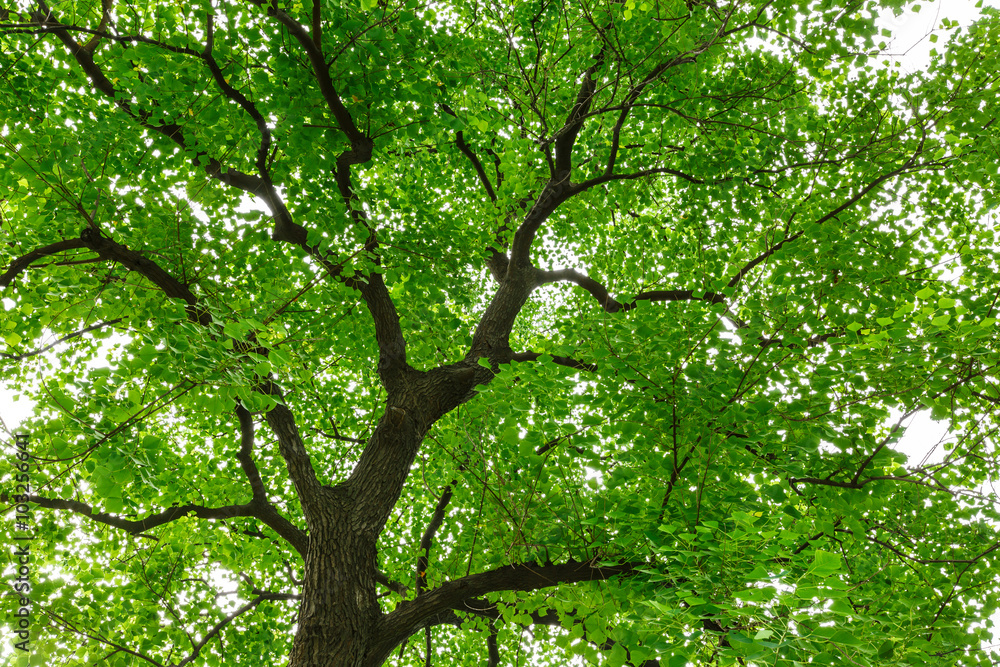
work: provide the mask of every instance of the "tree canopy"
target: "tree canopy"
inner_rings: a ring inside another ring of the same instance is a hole
[[[4,504],[32,503],[33,665],[191,666],[285,664],[295,667],[410,665],[990,665],[997,655],[983,648],[1000,601],[997,411],[1000,399],[998,230],[1000,14],[988,8],[973,27],[945,31],[928,69],[906,73],[878,59],[892,44],[876,17],[906,10],[904,0],[516,0],[147,0],[22,1],[0,13],[1,372],[38,406],[24,429],[31,437],[30,489],[16,488],[12,457],[4,463]],[[911,462],[898,449],[910,418],[921,411],[948,425],[949,436],[932,459]]]

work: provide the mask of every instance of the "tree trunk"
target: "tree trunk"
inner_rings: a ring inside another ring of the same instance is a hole
[[[289,663],[290,667],[355,667],[361,665],[381,614],[376,597],[376,538],[367,531],[352,530],[349,503],[337,498],[328,515],[314,518],[305,563],[305,574],[297,628]],[[334,496],[336,491],[327,489]]]
[[[489,369],[463,362],[424,373],[408,368],[398,372],[385,411],[348,479],[335,487],[315,486],[301,495],[309,529],[309,542],[305,560],[305,576],[297,630],[289,663],[290,667],[355,667],[373,662],[372,649],[379,644],[378,629],[383,616],[376,597],[377,541],[401,493],[414,458],[431,423],[470,397],[474,384],[489,382],[493,375]],[[278,412],[274,411],[273,424],[291,445],[286,447],[285,458],[295,462],[293,452],[303,449],[297,432],[290,423],[282,430]]]

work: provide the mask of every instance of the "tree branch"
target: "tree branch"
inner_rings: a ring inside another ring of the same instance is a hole
[[[805,347],[814,347],[820,345],[833,338],[844,336],[844,331],[835,331],[822,334],[813,335],[804,340]],[[795,343],[786,343],[785,339],[761,337],[759,345],[764,348],[774,346],[783,347],[793,350],[801,346]]]
[[[491,201],[496,202],[497,196],[481,162],[465,140],[463,131],[456,131],[456,144],[459,149],[469,160],[472,164],[480,181],[487,193]]]
[[[595,74],[603,66],[606,43],[602,42],[601,48],[594,57],[595,61],[584,73],[576,99],[562,128],[556,132],[551,142],[555,146],[554,159],[550,163],[551,174],[549,179],[523,221],[516,231],[512,245],[510,267],[524,268],[530,266],[530,249],[538,229],[557,207],[576,192],[571,184],[572,164],[572,152],[577,138],[587,118],[596,90]]]
[[[102,12],[102,16],[97,31],[83,47],[83,48],[92,54],[100,42],[102,36],[98,33],[105,31],[111,20],[111,11],[114,5],[113,0],[101,0]]]
[[[301,244],[305,243],[305,229],[294,224],[288,210],[271,180],[267,162],[272,136],[266,120],[253,103],[244,95],[229,84],[212,53],[214,45],[214,15],[209,14],[206,23],[206,44],[201,52],[163,42],[140,35],[117,35],[59,23],[58,30],[46,25],[46,29],[58,35],[99,90],[116,101],[117,105],[147,128],[163,134],[185,149],[186,143],[179,125],[150,125],[148,112],[134,110],[130,103],[124,102],[93,60],[91,51],[82,46],[83,52],[76,51],[77,44],[67,33],[74,32],[94,33],[94,38],[105,37],[121,43],[139,43],[148,44],[168,51],[202,60],[206,64],[213,79],[225,97],[238,105],[255,123],[261,136],[261,141],[255,161],[258,173],[257,178],[230,170],[224,174],[217,160],[210,158],[206,169],[210,176],[244,191],[261,197],[267,203],[275,223],[275,238],[283,238],[290,234]],[[199,152],[195,156],[195,163],[208,153]],[[59,33],[65,33],[65,40]]]
[[[289,32],[299,43],[309,59],[322,96],[342,132],[352,146],[337,157],[335,177],[340,192],[353,216],[357,219],[360,208],[350,206],[356,196],[352,191],[350,167],[370,161],[374,145],[372,139],[360,131],[336,90],[329,73],[329,69],[314,25],[314,35],[310,35],[308,30],[287,13],[268,0],[249,0],[254,4],[265,9],[267,13],[287,28]],[[276,230],[276,237],[306,247],[305,228],[296,224],[284,230]]]
[[[572,170],[572,153],[576,139],[588,115],[596,89],[595,73],[604,65],[604,55],[607,44],[602,42],[600,50],[594,57],[595,62],[584,72],[577,97],[564,125],[556,134],[554,138],[554,160],[555,172],[550,176],[556,180],[568,180]]]
[[[352,186],[351,166],[370,161],[374,145],[373,140],[359,129],[334,86],[318,35],[319,22],[314,23],[313,35],[295,19],[268,0],[249,0],[285,26],[306,53],[323,98],[351,147],[337,156],[335,177],[341,197],[352,219],[366,228],[368,232],[365,250],[374,254],[379,246],[376,236]],[[331,275],[340,279],[348,286],[360,292],[374,320],[379,351],[379,375],[390,394],[399,388],[400,381],[409,369],[406,362],[405,339],[400,328],[398,314],[381,274],[375,270],[365,277],[341,276],[341,267],[331,261],[316,248],[308,245],[306,229],[289,218],[281,227],[276,226],[273,237],[299,246],[325,266]]]
[[[488,658],[487,667],[500,667],[500,657],[498,645],[498,634],[495,626],[491,624],[489,629],[489,633],[487,638]]]
[[[267,600],[282,600],[295,599],[286,594],[270,593],[266,593],[257,596],[256,598],[240,607],[229,614],[209,630],[201,640],[194,645],[192,653],[178,663],[175,667],[182,667],[191,663],[198,658],[202,649],[213,639],[227,626],[232,623],[235,619],[253,609],[261,603]]]
[[[626,175],[606,174],[578,185],[571,183],[572,153],[576,138],[588,115],[596,88],[594,76],[603,62],[605,43],[596,57],[597,62],[586,70],[575,102],[562,129],[554,135],[555,157],[551,164],[552,174],[515,232],[505,274],[473,337],[473,344],[466,359],[471,360],[487,355],[493,363],[503,363],[509,359],[509,333],[520,310],[537,283],[531,283],[527,274],[531,269],[530,250],[540,227],[561,203],[597,184],[615,180],[642,178],[659,173],[672,173],[700,183],[698,179],[669,168],[652,169]],[[690,53],[684,54],[662,65],[651,75],[654,79],[671,67],[693,61],[695,57],[709,47],[707,42]],[[639,295],[652,300],[673,300],[665,293]],[[648,83],[643,83],[635,91],[636,99]]]
[[[987,396],[977,391],[968,388],[969,393],[974,396],[994,405],[1000,405],[1000,399],[992,397]]]
[[[293,221],[291,215],[271,180],[268,164],[268,156],[272,142],[272,136],[266,120],[253,103],[244,95],[229,84],[212,53],[214,42],[214,15],[210,13],[207,18],[206,27],[206,43],[203,51],[199,56],[206,64],[216,84],[226,97],[237,104],[255,123],[261,138],[256,158],[256,167],[262,184],[263,198],[270,208],[275,224],[273,236],[281,239],[287,231],[297,226]],[[315,0],[318,9],[319,0]],[[305,244],[305,236],[301,240]]]
[[[293,414],[284,403],[280,402],[266,413],[266,421],[278,440],[279,451],[286,464],[291,479],[295,487],[304,511],[307,523],[321,512],[324,501],[324,488],[317,477],[308,452],[298,430]],[[281,392],[272,382],[265,388],[265,392],[283,402]]]
[[[531,266],[530,257],[530,250],[538,230],[548,217],[555,211],[558,206],[577,192],[576,187],[571,184],[568,171],[559,178],[551,178],[545,185],[516,231],[511,247],[511,258],[508,274],[514,269],[522,270]]]
[[[672,59],[657,66],[640,82],[633,87],[626,96],[621,106],[620,114],[612,131],[612,138],[604,173],[605,178],[612,176],[615,168],[620,144],[620,134],[629,115],[645,89],[659,78],[667,70],[680,65],[694,63],[699,55],[710,46],[711,41],[702,45],[697,49],[681,54]]]
[[[445,488],[440,497],[430,520],[421,538],[416,566],[416,592],[418,597],[426,588],[426,572],[429,562],[429,555],[435,535],[443,523],[445,513],[452,496],[452,484],[448,484]]]
[[[78,501],[31,495],[28,500],[48,509],[68,510],[102,524],[117,528],[133,535],[138,535],[191,514],[200,519],[213,520],[222,520],[238,517],[249,517],[257,519],[274,530],[301,554],[305,553],[308,540],[306,534],[277,513],[275,509],[265,502],[252,501],[246,504],[209,508],[192,504],[172,507],[139,520],[131,520],[106,513],[94,511],[91,505]],[[0,499],[8,503],[8,494],[3,494]]]
[[[852,483],[857,483],[868,466],[873,462],[876,457],[890,442],[899,430],[903,428],[903,422],[908,419],[920,410],[923,406],[911,409],[902,415],[878,444],[871,453],[862,463],[851,480]]]
[[[671,175],[694,184],[703,185],[709,182],[676,169],[665,167],[651,168],[627,174],[610,174],[606,173],[572,186],[570,196],[575,195],[598,185],[614,181],[635,180],[661,174]],[[729,176],[710,183],[717,184],[732,180]]]
[[[43,614],[49,618],[55,625],[60,626],[67,631],[94,641],[114,649],[114,653],[124,653],[136,657],[157,667],[165,667],[162,663],[147,655],[88,631],[80,629],[68,620],[50,609],[40,604],[38,600],[33,600],[32,604],[38,606]]]
[[[940,559],[922,558],[905,553],[900,549],[893,545],[885,541],[869,535],[864,535],[869,541],[893,552],[903,559],[920,565],[947,564],[957,565],[958,564],[969,565],[974,564],[995,551],[1000,550],[1000,541],[995,542],[989,547],[974,557],[966,559]]]
[[[0,357],[16,360],[21,360],[44,353],[59,344],[80,336],[86,333],[122,322],[125,318],[115,318],[117,319],[105,321],[91,325],[75,332],[62,337],[48,345],[33,351],[21,354],[16,354],[0,353]]]
[[[312,5],[312,33],[313,43],[317,49],[322,49],[322,15],[321,17],[322,5],[321,0],[313,0]]]
[[[720,294],[713,292],[701,292],[697,293],[693,290],[658,290],[643,292],[637,295],[630,302],[622,303],[611,297],[606,287],[597,281],[573,269],[550,270],[537,270],[537,285],[543,285],[563,281],[572,282],[584,289],[596,299],[603,309],[610,313],[616,313],[620,311],[628,311],[637,307],[638,301],[649,301],[653,302],[668,301],[682,301],[699,300],[714,303],[726,303],[726,299]]]
[[[730,280],[727,284],[727,287],[732,288],[738,286],[744,276],[750,271],[783,247],[787,243],[794,241],[803,235],[804,231],[800,231],[785,238],[756,257],[745,264]]]
[[[465,139],[463,131],[457,131],[456,136],[456,144],[459,149],[471,162],[479,179],[492,202],[496,203],[497,196],[481,162]],[[509,264],[509,259],[503,250],[502,233],[507,230],[506,222],[498,231],[495,238],[495,245],[488,248],[490,256],[486,263],[491,274],[497,281],[501,280]],[[494,158],[496,162],[496,170],[497,188],[501,182],[501,177],[499,169],[499,159],[494,153]],[[457,118],[457,114],[446,104],[440,104],[441,109],[446,113]]]
[[[306,228],[294,222],[283,201],[271,181],[266,162],[271,140],[270,131],[263,116],[247,98],[228,83],[211,53],[214,39],[212,15],[208,17],[206,47],[201,53],[185,48],[165,44],[140,36],[109,36],[118,41],[139,41],[201,59],[206,63],[215,81],[226,97],[238,104],[255,122],[262,137],[256,162],[260,176],[256,178],[230,171],[224,174],[218,161],[210,159],[206,168],[210,175],[247,192],[261,197],[269,204],[275,223],[273,238],[298,245],[323,264],[332,276],[360,291],[375,321],[380,353],[380,369],[388,388],[392,383],[388,375],[399,375],[389,372],[405,368],[405,345],[396,312],[380,275],[375,273],[363,279],[341,275],[340,266],[331,261],[316,248],[308,245]],[[377,246],[374,235],[360,207],[351,205],[356,199],[350,184],[350,165],[367,161],[370,157],[372,145],[370,140],[359,132],[337,96],[325,67],[316,71],[321,90],[353,147],[338,158],[337,181],[343,198],[354,219],[368,228],[370,237],[366,248],[373,251]],[[149,114],[136,111],[118,95],[110,81],[105,77],[89,53],[73,40],[65,26],[53,31],[64,43],[97,88],[147,128],[165,135],[179,145],[186,148],[181,128],[176,125],[155,125],[148,122]],[[273,13],[286,25],[297,27],[293,31],[316,65],[323,60],[322,53],[308,40],[303,28],[283,12]],[[198,153],[195,160],[206,154]]]
[[[897,176],[899,176],[909,171],[916,171],[925,168],[940,168],[940,165],[930,164],[914,164],[916,154],[902,166],[894,170],[877,177],[865,186],[841,205],[814,221],[814,224],[821,224],[833,219],[838,215],[858,202],[883,183]]]
[[[151,113],[134,109],[126,95],[120,94],[95,61],[90,50],[76,41],[70,33],[71,30],[83,30],[73,26],[59,24],[43,0],[38,1],[44,13],[36,12],[32,14],[40,30],[54,33],[77,62],[96,90],[113,101],[115,105],[147,129],[163,136],[188,152],[189,148],[181,126],[173,123],[168,124],[151,122]],[[204,162],[204,170],[211,177],[248,193],[267,199],[267,189],[263,180],[231,168],[224,170],[220,162],[203,151],[194,151],[192,158],[196,165]],[[159,45],[153,40],[136,36],[101,35],[120,41],[142,41]],[[197,52],[181,47],[170,47],[173,51],[200,57]]]
[[[85,247],[97,252],[102,259],[117,261],[128,269],[139,273],[158,286],[168,296],[186,301],[189,319],[204,326],[212,322],[211,315],[202,307],[190,289],[139,252],[131,250],[93,229],[84,228],[80,239],[56,243],[29,254],[19,260],[21,270],[34,259],[70,248]],[[312,503],[317,502],[320,486],[290,410],[281,402],[267,414],[267,419],[279,442],[279,450],[286,461],[290,476],[300,494],[307,493],[308,497],[301,497],[303,508],[314,508]],[[260,480],[252,461],[242,456],[253,443],[252,422],[248,430],[245,421],[247,416],[238,414],[242,432],[241,463],[255,493],[250,504],[239,506],[242,516],[254,516],[276,531],[302,554],[308,544],[305,534],[277,512],[263,494],[263,485],[253,488]],[[261,387],[264,392],[281,399],[281,393],[273,382]],[[196,516],[203,518],[226,518],[223,516],[203,515],[195,511]],[[177,508],[173,508],[164,513],[174,519]],[[208,510],[191,505],[187,511]],[[127,530],[126,526],[134,523],[114,524]]]
[[[83,240],[78,238],[59,241],[34,250],[14,260],[8,268],[0,277],[0,288],[7,288],[15,278],[36,260],[70,250],[83,248],[87,247]]]
[[[237,404],[235,410],[239,423],[241,435],[241,446],[237,456],[242,469],[250,484],[252,491],[252,498],[257,499],[266,499],[266,490],[258,469],[253,459],[252,454],[255,440],[253,418],[249,411],[242,404]]]
[[[375,577],[376,582],[403,597],[407,595],[408,590],[407,586],[399,582],[390,579],[386,574],[381,571],[376,571]]]
[[[553,355],[552,358],[553,363],[578,370],[582,370],[590,372],[597,372],[597,367],[595,364],[585,363],[570,357]],[[535,361],[544,354],[535,352],[518,352],[512,355],[512,361],[523,362]]]
[[[47,509],[67,510],[88,518],[96,522],[120,529],[132,535],[137,535],[179,519],[190,514],[202,519],[215,520],[223,520],[238,517],[256,517],[255,509],[252,503],[212,508],[191,504],[171,507],[161,512],[153,514],[139,520],[131,520],[106,513],[94,511],[91,505],[79,501],[30,495],[27,500]],[[7,494],[2,495],[3,502],[9,502]]]
[[[308,534],[296,526],[278,512],[268,499],[265,487],[252,456],[254,444],[254,428],[252,416],[242,405],[237,405],[236,412],[239,421],[241,434],[241,446],[238,457],[242,469],[250,484],[252,491],[252,499],[250,505],[255,508],[257,517],[285,539],[304,557],[308,546]]]
[[[461,610],[480,596],[498,591],[531,591],[562,584],[569,584],[587,581],[603,581],[619,575],[628,576],[647,564],[639,561],[601,567],[596,560],[585,562],[570,562],[562,564],[539,564],[533,562],[507,566],[447,582],[413,600],[400,603],[395,610],[382,618],[376,635],[380,638],[366,658],[369,664],[380,664],[398,644],[434,620],[437,615],[453,610]]]
[[[187,303],[187,310],[189,319],[204,326],[208,325],[213,321],[210,313],[198,304],[198,300],[188,287],[163,270],[160,266],[137,251],[131,250],[94,229],[84,227],[80,239],[84,246],[97,253],[101,259],[116,261],[126,268],[141,274],[162,290],[168,297],[181,299]]]

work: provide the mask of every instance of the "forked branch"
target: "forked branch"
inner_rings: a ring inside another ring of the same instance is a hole
[[[186,151],[191,151],[183,129],[179,124],[155,122],[151,113],[137,108],[128,100],[129,96],[119,92],[94,59],[90,50],[76,41],[71,33],[75,31],[92,33],[96,31],[83,30],[75,26],[59,24],[43,0],[39,0],[38,4],[42,11],[32,14],[40,32],[52,32],[61,41],[68,52],[75,60],[96,90],[114,102],[116,106],[145,128],[170,140]],[[192,151],[192,158],[195,164],[202,164],[205,171],[210,177],[237,188],[247,193],[267,198],[266,184],[262,179],[231,168],[224,168],[219,160],[202,151]],[[124,37],[106,34],[101,34],[117,41],[154,41],[135,36]],[[199,56],[195,51],[173,46],[171,50]]]
[[[239,617],[254,609],[264,601],[273,600],[283,600],[296,599],[288,594],[272,593],[264,593],[259,595],[253,600],[243,605],[230,613],[209,630],[198,643],[194,643],[192,652],[175,666],[182,667],[191,663],[197,659],[205,646],[214,639],[228,626]]]

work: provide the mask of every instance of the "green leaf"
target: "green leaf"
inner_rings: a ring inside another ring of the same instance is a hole
[[[939,327],[943,327],[947,325],[951,318],[951,315],[946,313],[933,318],[931,322],[934,326]]]
[[[836,554],[820,550],[813,551],[813,560],[809,570],[816,575],[822,577],[827,577],[839,571],[842,566],[842,560],[840,556]]]
[[[628,654],[621,644],[615,644],[612,648],[607,657],[607,664],[611,667],[620,667],[628,662]]]

